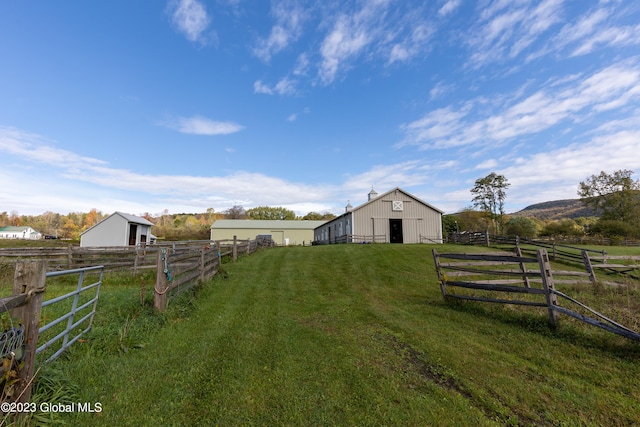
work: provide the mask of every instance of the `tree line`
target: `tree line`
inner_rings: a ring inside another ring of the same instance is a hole
[[[633,170],[619,170],[612,173],[602,172],[597,175],[592,175],[579,183],[577,193],[584,205],[590,207],[596,213],[596,217],[569,218],[545,221],[530,217],[506,215],[504,211],[506,192],[510,185],[507,178],[494,172],[475,181],[475,185],[471,190],[473,206],[455,214],[443,216],[443,230],[448,233],[486,230],[493,234],[506,235],[515,235],[532,238],[542,236],[558,238],[577,238],[587,236],[597,236],[609,238],[615,241],[625,238],[640,239],[640,180],[632,180]]]
[[[234,206],[218,214],[212,207],[208,209],[203,213],[186,213],[170,214],[166,208],[163,212],[154,215],[147,212],[139,215],[153,223],[152,232],[157,238],[164,240],[205,240],[210,238],[210,227],[218,219],[286,220],[325,220],[335,218],[334,214],[312,212],[300,217],[295,215],[293,211],[280,207],[269,207],[265,206],[257,207],[246,210],[241,206]],[[61,214],[48,211],[40,215],[21,215],[16,211],[6,212],[0,212],[0,227],[9,226],[29,226],[41,233],[48,238],[78,240],[81,233],[90,228],[110,215],[92,208],[88,213],[77,213]]]

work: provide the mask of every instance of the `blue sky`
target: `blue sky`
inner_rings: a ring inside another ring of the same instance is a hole
[[[223,211],[233,206],[283,206],[303,215],[311,211],[341,213],[349,200],[356,207],[372,188],[381,193],[398,186],[450,214],[471,205],[471,190],[475,180],[495,171],[510,181],[505,210],[512,213],[532,203],[576,197],[579,182],[594,174],[628,168],[640,176],[640,3],[633,1],[542,0],[316,1],[173,0],[167,1],[4,1],[0,3],[0,211],[28,214],[82,212],[90,211],[142,213]]]

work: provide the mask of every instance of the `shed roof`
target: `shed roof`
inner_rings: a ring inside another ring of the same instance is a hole
[[[327,221],[299,220],[250,220],[228,219],[216,220],[211,227],[213,229],[292,229],[313,229],[325,223]]]
[[[103,220],[94,225],[83,232],[80,235],[84,234],[103,223],[107,219],[117,215],[123,218],[130,223],[152,226],[154,225],[153,223],[144,218],[116,211],[116,212],[103,219]]]
[[[125,218],[129,222],[137,224],[153,226],[154,224],[145,218],[136,216],[133,215],[120,212],[115,212],[114,215],[116,214],[121,216]]]

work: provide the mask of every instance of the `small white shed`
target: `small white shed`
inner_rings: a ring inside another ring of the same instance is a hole
[[[115,246],[131,246],[154,243],[154,238],[151,233],[151,228],[154,224],[144,218],[120,212],[116,212],[92,227],[84,231],[80,236],[80,247]]]

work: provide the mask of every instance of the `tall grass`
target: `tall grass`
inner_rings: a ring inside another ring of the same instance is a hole
[[[166,315],[152,314],[149,291],[140,305],[140,290],[145,279],[134,279],[132,283],[106,283],[94,329],[85,342],[73,347],[57,365],[76,390],[79,402],[101,402],[103,411],[97,414],[65,413],[62,419],[72,425],[543,425],[632,425],[640,422],[640,344],[564,318],[556,330],[550,329],[543,314],[524,308],[466,302],[445,303],[440,295],[429,245],[344,245],[306,248],[279,248],[266,250],[226,266],[228,278],[217,277],[198,291],[173,301]],[[460,251],[460,247],[437,246],[440,251]],[[637,294],[622,295],[623,299],[637,300]],[[465,251],[483,251],[466,246]]]

